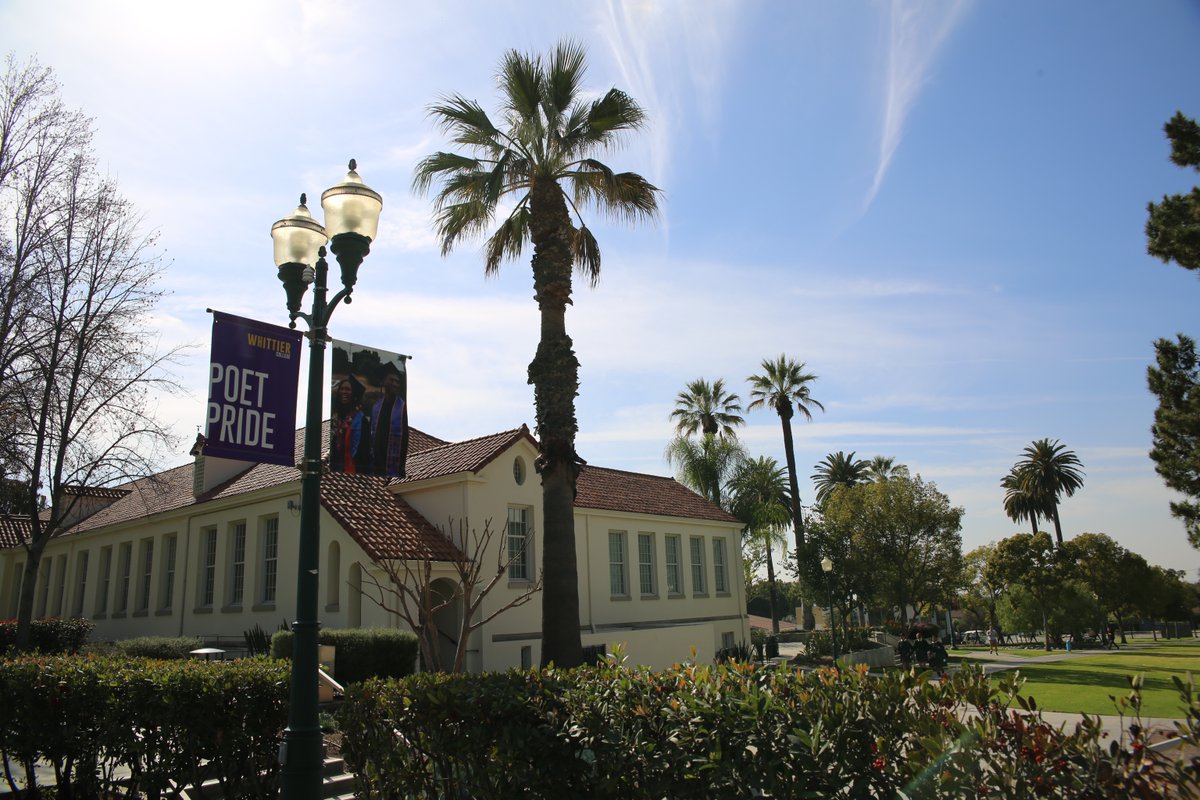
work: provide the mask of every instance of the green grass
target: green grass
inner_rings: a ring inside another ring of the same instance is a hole
[[[1110,696],[1120,698],[1129,694],[1129,677],[1139,674],[1143,676],[1142,715],[1146,717],[1182,718],[1186,715],[1171,678],[1176,676],[1185,681],[1189,672],[1200,676],[1200,640],[1172,640],[1147,649],[1108,651],[1051,663],[1022,665],[1019,674],[1026,679],[1021,694],[1035,699],[1041,710],[1095,714],[1117,714],[1117,709]]]

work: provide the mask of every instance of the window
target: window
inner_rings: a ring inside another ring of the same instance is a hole
[[[61,616],[63,609],[66,588],[67,556],[64,554],[59,556],[55,559],[53,604],[52,605],[51,615],[55,617]]]
[[[726,566],[726,543],[724,538],[713,538],[714,587],[716,593],[728,593],[729,590]]]
[[[173,597],[175,578],[175,569],[177,542],[177,537],[173,534],[165,537],[162,557],[163,561],[161,568],[161,580],[159,606],[160,610],[170,610],[173,606]]]
[[[107,613],[110,590],[110,580],[112,557],[112,546],[101,548],[100,555],[99,583],[96,604],[96,615],[103,615]]]
[[[523,485],[525,478],[526,472],[524,459],[519,456],[514,459],[513,466],[513,472],[514,480],[517,485]]]
[[[526,507],[509,507],[507,529],[508,575],[509,581],[529,581],[533,579],[532,560],[531,514],[533,509]]]
[[[277,585],[278,555],[278,517],[269,517],[260,520],[260,533],[262,561],[262,583],[261,602],[265,605],[274,605],[276,598]]]
[[[89,551],[84,550],[79,553],[77,557],[76,574],[76,586],[73,599],[72,612],[72,616],[80,618],[83,614],[84,599],[86,588],[86,582],[89,563]]]
[[[729,650],[733,649],[736,645],[733,631],[722,632],[722,649]]]
[[[527,645],[521,647],[520,655],[521,669],[524,670],[532,669],[532,647]]]
[[[118,580],[117,593],[114,610],[116,613],[123,614],[128,610],[129,592],[132,569],[132,541],[120,545],[118,565]]]
[[[706,574],[704,558],[704,542],[703,537],[690,537],[691,570],[693,589],[693,595],[701,595],[706,594]]]
[[[229,574],[229,595],[227,605],[237,607],[242,605],[244,597],[245,572],[246,530],[246,521],[238,521],[230,525],[229,531],[230,535],[228,540],[230,565]]]
[[[154,539],[147,539],[142,542],[140,562],[138,593],[136,611],[145,612],[149,610],[152,584]]]
[[[650,596],[657,594],[655,560],[654,533],[638,533],[639,582],[641,595]]]
[[[666,552],[667,590],[670,595],[683,595],[681,540],[678,535],[668,535],[665,538]]]
[[[610,592],[612,596],[619,597],[629,596],[626,575],[626,533],[622,531],[610,531],[609,536],[610,582]]]
[[[214,601],[217,555],[217,529],[209,528],[202,531],[200,546],[198,597],[198,605],[203,608],[211,608]]]

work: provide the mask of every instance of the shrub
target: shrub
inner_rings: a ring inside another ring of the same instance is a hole
[[[997,687],[976,667],[936,682],[921,674],[894,672],[873,678],[863,668],[806,672],[743,664],[679,666],[659,673],[610,663],[571,671],[511,672],[500,675],[417,675],[401,681],[371,681],[350,689],[342,711],[343,755],[359,776],[359,796],[588,798],[887,797],[953,798],[1114,797],[1160,798],[1199,787],[1195,771],[1147,748],[1139,727],[1120,743],[1104,742],[1094,720],[1062,732],[1018,697],[1019,679],[1009,676]],[[1191,725],[1200,720],[1200,704],[1183,686]]]
[[[31,649],[42,654],[51,654],[76,653],[84,646],[94,627],[91,621],[80,618],[56,618],[37,619],[31,620],[30,637]],[[13,620],[0,622],[0,657],[6,654],[15,646],[17,622]]]
[[[344,686],[374,677],[399,678],[414,673],[418,645],[416,637],[412,633],[389,629],[331,629],[320,631],[319,643],[323,645],[333,645],[336,649],[334,678]],[[294,634],[290,631],[277,631],[272,638],[271,653],[273,658],[291,659]]]
[[[227,797],[273,797],[278,791],[276,746],[286,719],[288,684],[286,666],[261,659],[206,663],[197,661],[152,661],[122,657],[29,657],[0,662],[0,755],[23,767],[30,778],[34,761],[49,761],[58,777],[59,796],[93,797],[116,796],[116,771],[123,766],[129,775],[121,796],[156,796],[215,778]]]
[[[113,646],[114,653],[130,657],[168,660],[185,659],[190,657],[191,651],[203,647],[202,641],[196,637],[176,637],[145,636],[116,641]]]

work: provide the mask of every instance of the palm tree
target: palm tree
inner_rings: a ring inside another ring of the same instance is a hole
[[[870,482],[879,482],[907,475],[909,470],[904,464],[895,464],[895,458],[878,455],[867,462],[865,469],[865,478]]]
[[[664,456],[667,463],[677,469],[677,476],[680,482],[702,495],[719,507],[725,508],[725,484],[746,457],[746,450],[736,439],[709,435],[696,439],[678,436],[667,446]]]
[[[479,104],[454,93],[429,106],[429,114],[463,152],[436,152],[417,163],[413,188],[424,193],[437,183],[433,212],[443,254],[448,254],[461,239],[483,235],[491,230],[502,201],[507,215],[484,243],[485,274],[496,274],[503,260],[520,258],[524,246],[531,242],[534,292],[540,313],[541,338],[527,375],[534,388],[539,455],[535,465],[542,478],[544,526],[543,548],[542,663],[569,667],[581,663],[573,500],[581,461],[574,448],[578,425],[575,413],[579,365],[565,323],[566,306],[571,303],[573,267],[594,286],[600,274],[601,256],[597,241],[579,215],[585,205],[632,221],[656,216],[659,190],[638,174],[614,171],[591,156],[616,147],[622,134],[642,126],[645,114],[635,101],[615,87],[591,102],[579,96],[586,69],[585,51],[578,43],[566,41],[545,57],[510,51],[502,57],[497,77],[501,98],[498,127]]]
[[[843,451],[829,454],[814,467],[815,473],[809,477],[814,482],[816,490],[816,503],[823,506],[836,486],[854,486],[866,480],[869,462],[855,458],[855,453],[851,452],[848,457]]]
[[[1013,467],[1018,476],[1020,489],[1042,508],[1041,515],[1053,519],[1058,547],[1062,546],[1063,538],[1058,509],[1060,495],[1072,496],[1083,484],[1083,475],[1081,462],[1075,453],[1069,450],[1058,440],[1051,442],[1048,438],[1034,441],[1022,451],[1024,458]]]
[[[1021,476],[1015,465],[1001,481],[1001,486],[1005,489],[1004,508],[1007,517],[1018,523],[1027,518],[1031,525],[1031,531],[1035,536],[1038,532],[1038,520],[1043,516],[1047,516],[1043,507],[1039,501],[1023,489],[1021,485]]]
[[[825,410],[819,402],[811,397],[809,384],[818,377],[814,374],[804,372],[804,362],[796,362],[782,353],[777,360],[765,359],[762,363],[763,374],[749,376],[751,402],[747,407],[747,411],[766,406],[773,408],[780,417],[782,427],[789,480],[793,527],[795,536],[797,564],[803,563],[804,527],[795,460],[791,421],[797,408],[808,421],[812,419],[811,406]],[[804,626],[808,631],[816,626],[810,606],[805,604]]]
[[[766,457],[743,460],[729,481],[730,512],[745,524],[744,537],[765,544],[769,589],[769,603],[773,634],[779,634],[773,549],[786,541],[783,531],[790,519],[790,507],[787,478],[783,470],[774,459]]]
[[[679,393],[675,401],[676,406],[670,416],[676,423],[676,433],[690,437],[698,431],[706,435],[735,436],[734,426],[744,425],[738,394],[726,394],[723,379],[718,379],[711,383],[701,377],[688,383],[685,390]]]

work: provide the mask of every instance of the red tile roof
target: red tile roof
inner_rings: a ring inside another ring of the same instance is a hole
[[[741,525],[737,519],[696,493],[671,478],[584,465],[577,481],[576,507],[708,520]]]
[[[28,540],[30,533],[30,522],[28,517],[4,514],[0,516],[0,549],[6,549],[16,547]]]
[[[392,494],[387,488],[388,479],[380,477],[327,473],[322,478],[322,503],[329,512],[355,539],[373,560],[394,559],[414,559],[440,561],[458,560],[462,557],[459,550],[403,499]]]
[[[414,454],[410,452],[406,465],[407,476],[396,483],[405,483],[467,472],[477,473],[521,438],[527,439],[536,449],[537,444],[524,424],[520,428],[454,443],[447,443]]]

